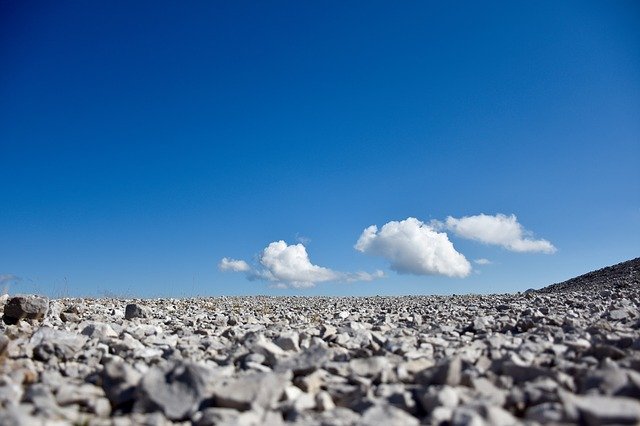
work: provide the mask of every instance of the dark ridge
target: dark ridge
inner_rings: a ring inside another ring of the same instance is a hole
[[[636,286],[640,286],[640,257],[627,261],[623,262],[594,271],[585,274],[560,283],[553,284],[538,290],[536,292],[547,293],[596,290],[607,288],[627,288]]]

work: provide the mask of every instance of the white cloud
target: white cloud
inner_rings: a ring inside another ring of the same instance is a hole
[[[410,217],[402,221],[391,221],[384,225],[379,232],[376,225],[372,225],[363,231],[355,246],[358,251],[386,258],[390,263],[390,268],[399,273],[405,273],[419,275],[443,275],[453,277],[467,277],[471,271],[471,265],[463,255],[455,250],[446,233],[438,232],[432,227],[413,217]]]
[[[307,288],[312,287],[321,282],[332,281],[344,281],[348,282],[365,281],[370,281],[384,277],[384,271],[346,273],[337,271],[311,263],[306,247],[301,243],[289,245],[283,241],[277,241],[269,244],[258,257],[259,265],[252,268],[246,261],[223,258],[219,264],[219,269],[223,271],[244,272],[249,280],[259,279],[271,282],[271,287],[279,289],[288,288]]]
[[[218,268],[222,271],[245,272],[250,271],[250,266],[243,260],[238,260],[232,259],[225,257],[219,262]]]
[[[260,257],[260,262],[264,269],[258,275],[270,281],[285,283],[297,288],[311,287],[318,282],[330,281],[340,279],[340,274],[330,269],[312,264],[307,253],[305,246],[301,243],[293,245],[287,245],[283,240],[270,243],[263,251]]]
[[[381,270],[377,270],[373,273],[370,273],[361,271],[353,273],[346,274],[346,282],[356,282],[363,281],[368,282],[385,277],[385,273]]]
[[[475,259],[474,262],[475,263],[479,265],[489,265],[493,263],[489,260],[485,258],[481,258],[479,259]]]
[[[459,218],[447,217],[444,223],[440,222],[432,222],[432,224],[451,231],[455,234],[460,237],[478,241],[483,243],[502,246],[508,250],[516,252],[540,252],[549,254],[553,253],[557,250],[549,241],[542,239],[533,239],[530,231],[525,230],[523,226],[518,222],[515,215],[507,216],[503,214],[491,215],[479,214],[481,215],[470,216]]]

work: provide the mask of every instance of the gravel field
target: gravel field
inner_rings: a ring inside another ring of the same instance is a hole
[[[175,424],[216,425],[389,425],[640,424],[640,258],[542,289],[519,294],[489,295],[341,298],[325,297],[232,297],[136,300],[108,299],[48,299],[36,296],[3,296],[0,305],[4,320],[0,326],[0,425],[152,425]]]

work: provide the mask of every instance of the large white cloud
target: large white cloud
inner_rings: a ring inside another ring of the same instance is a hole
[[[450,216],[443,222],[435,222],[440,226],[452,232],[460,237],[478,241],[483,243],[502,246],[508,250],[516,252],[540,252],[549,254],[553,253],[557,250],[549,241],[542,239],[533,239],[530,231],[525,230],[523,226],[518,222],[515,215],[507,216],[503,214],[491,215],[479,214],[479,215],[456,218]]]
[[[376,225],[372,225],[363,231],[355,246],[358,251],[386,258],[390,263],[390,268],[399,273],[405,273],[419,275],[443,275],[453,277],[467,277],[471,271],[471,265],[463,255],[455,250],[446,233],[438,232],[432,227],[413,217],[400,221],[391,221],[382,226],[379,232]]]
[[[289,245],[283,241],[277,241],[269,244],[259,255],[259,266],[252,268],[246,261],[223,258],[219,264],[219,269],[223,271],[244,272],[249,279],[259,279],[271,282],[273,288],[304,288],[313,287],[317,283],[329,281],[342,281],[346,282],[365,281],[371,281],[384,277],[384,273],[380,270],[372,273],[364,272],[347,273],[335,271],[329,268],[315,265],[311,262],[305,246],[301,243]]]

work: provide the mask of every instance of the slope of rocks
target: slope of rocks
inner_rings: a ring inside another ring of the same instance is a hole
[[[611,287],[617,288],[636,287],[640,286],[640,257],[634,259],[600,269],[571,279],[563,282],[550,285],[537,291],[542,293],[576,291],[589,291],[605,289]]]
[[[598,292],[586,291],[490,295],[345,298],[317,297],[232,297],[152,300],[11,298],[2,302],[5,320],[0,327],[0,424],[95,425],[282,425],[397,425],[638,424],[640,420],[640,288],[636,285],[620,286],[605,280]]]

